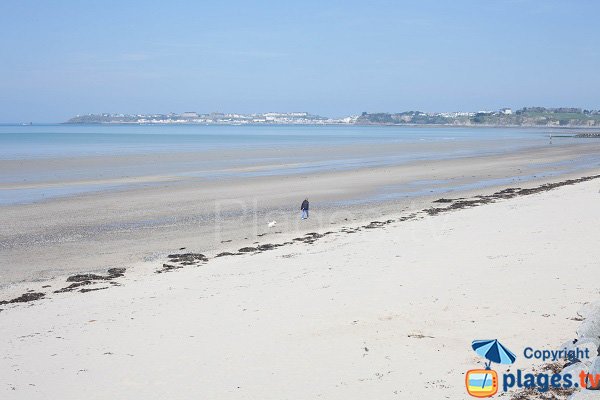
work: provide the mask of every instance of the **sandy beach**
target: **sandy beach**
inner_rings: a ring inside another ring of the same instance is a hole
[[[479,192],[484,197],[433,203],[435,209],[409,210],[363,225],[351,223],[325,231],[307,230],[295,240],[279,242],[266,238],[259,243],[279,246],[252,248],[238,255],[205,258],[198,256],[185,266],[186,256],[164,257],[135,266],[109,280],[92,280],[90,285],[75,286],[71,292],[52,293],[79,281],[60,278],[44,282],[12,285],[3,290],[3,299],[15,298],[28,290],[45,295],[37,301],[1,305],[0,392],[5,399],[87,398],[212,399],[366,399],[465,399],[464,373],[484,363],[469,347],[473,339],[498,338],[518,355],[515,367],[528,368],[536,363],[521,356],[524,347],[555,348],[574,337],[581,320],[577,314],[583,305],[598,299],[597,275],[600,252],[596,242],[600,232],[600,179],[596,178],[528,191]]]

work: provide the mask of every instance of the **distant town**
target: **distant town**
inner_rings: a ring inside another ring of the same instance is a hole
[[[435,112],[407,111],[395,113],[380,112],[376,113],[363,112],[362,114],[338,118],[330,118],[303,112],[273,112],[252,114],[220,113],[215,112],[206,114],[191,112],[160,114],[97,114],[79,115],[67,121],[66,124],[193,124],[216,125],[257,125],[261,124],[284,125],[439,125],[462,126],[509,126],[596,127],[600,127],[600,111],[566,107],[556,108],[534,107],[526,107],[513,111],[510,107],[492,111],[462,112]]]
[[[223,125],[268,124],[285,124],[302,125],[325,124],[352,124],[356,122],[358,116],[337,119],[324,117],[310,114],[306,112],[290,112],[284,113],[274,112],[251,114],[229,113],[221,113],[215,112],[206,114],[202,114],[195,112],[186,112],[179,114],[174,113],[164,114],[93,114],[77,116],[66,122],[72,124],[90,123],[113,124],[198,124]]]

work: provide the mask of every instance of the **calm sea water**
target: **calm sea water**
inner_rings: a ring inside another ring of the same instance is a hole
[[[499,152],[547,142],[548,131],[489,128],[435,128],[332,126],[220,126],[174,125],[163,126],[151,125],[39,125],[28,126],[0,125],[0,159],[11,160],[18,159],[133,154],[226,149],[235,149],[313,146],[333,146],[359,144],[411,143],[453,141],[464,144],[461,149],[467,154],[489,151]],[[434,158],[442,158],[444,154],[430,154]]]
[[[0,205],[34,202],[51,198],[96,191],[118,189],[136,184],[129,182],[116,182],[120,179],[156,175],[166,175],[184,178],[224,179],[234,176],[255,176],[303,173],[397,164],[418,160],[441,159],[478,155],[508,153],[532,147],[549,145],[549,131],[540,129],[381,127],[341,126],[210,126],[188,125],[35,125],[31,126],[3,125],[0,129],[0,165],[4,166],[0,171]],[[92,161],[107,156],[128,156],[141,156],[140,160],[104,163]],[[172,155],[195,154],[192,158],[156,159],[164,161],[155,161],[147,155]],[[561,138],[555,145],[571,143],[578,139]],[[226,152],[235,156],[219,158],[218,154]],[[70,161],[52,163],[53,159]]]

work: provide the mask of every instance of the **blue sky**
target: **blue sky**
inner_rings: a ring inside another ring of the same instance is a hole
[[[476,110],[531,105],[600,108],[600,2],[592,0],[422,1],[212,1],[53,1],[3,0],[0,4],[0,122],[59,122],[77,114],[108,112],[140,113],[197,111],[250,112],[283,111],[307,111],[331,117],[363,112],[416,110],[431,111]]]

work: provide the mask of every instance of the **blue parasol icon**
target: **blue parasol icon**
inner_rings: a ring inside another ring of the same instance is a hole
[[[496,339],[492,340],[476,340],[472,342],[472,347],[475,352],[488,360],[485,369],[489,370],[492,362],[502,364],[511,364],[515,362],[516,356]],[[486,375],[483,382],[482,387],[484,387],[488,376]]]

